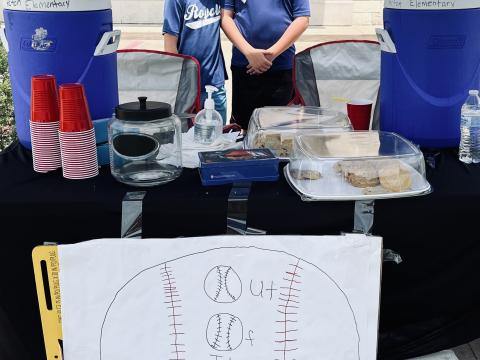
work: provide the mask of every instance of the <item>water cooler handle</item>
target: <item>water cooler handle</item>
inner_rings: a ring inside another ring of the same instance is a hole
[[[396,54],[397,50],[395,45],[388,31],[384,29],[377,28],[376,30],[376,34],[381,46],[381,50],[384,52]]]
[[[119,46],[121,35],[121,30],[112,30],[114,31],[107,32],[103,34],[102,38],[97,46],[95,50],[94,56],[99,56],[108,55],[116,52]]]
[[[7,53],[9,52],[9,46],[8,41],[6,36],[6,32],[5,25],[2,25],[0,29],[0,39]]]

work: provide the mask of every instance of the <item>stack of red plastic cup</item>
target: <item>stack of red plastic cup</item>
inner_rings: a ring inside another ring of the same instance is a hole
[[[56,81],[55,77],[51,75],[40,75],[32,77],[31,83],[31,117],[30,122],[33,162],[34,171],[41,173],[45,173],[56,170],[62,166],[58,132],[59,128],[59,118],[58,95]]]
[[[91,178],[97,176],[99,172],[97,158],[96,143],[94,129],[84,88],[82,84],[65,84],[60,87],[60,144],[62,160],[63,174],[65,178],[74,180]]]

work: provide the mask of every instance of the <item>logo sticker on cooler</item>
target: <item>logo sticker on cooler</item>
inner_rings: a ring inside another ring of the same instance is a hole
[[[51,51],[51,48],[54,42],[50,39],[48,39],[48,31],[43,28],[39,28],[35,30],[35,34],[33,35],[32,36],[31,44],[31,48],[36,51]]]
[[[466,35],[432,35],[428,42],[428,49],[436,49],[440,50],[449,49],[463,49],[466,43],[467,37]]]

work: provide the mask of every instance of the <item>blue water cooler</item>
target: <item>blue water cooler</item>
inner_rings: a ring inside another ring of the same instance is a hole
[[[424,147],[435,148],[458,147],[460,138],[460,121],[461,107],[468,96],[469,89],[480,89],[480,0],[386,0],[384,12],[384,29],[376,30],[382,46],[381,105],[381,129],[398,133]]]
[[[94,121],[111,117],[118,102],[117,63],[116,52],[120,38],[120,31],[113,31],[111,4],[110,0],[4,0],[4,11],[5,29],[0,34],[8,52],[11,81],[12,85],[17,133],[21,144],[27,148],[31,148],[29,124],[30,110],[30,83],[32,75],[43,74],[52,74],[56,76],[58,84],[78,82],[84,84],[88,98],[91,114]]]

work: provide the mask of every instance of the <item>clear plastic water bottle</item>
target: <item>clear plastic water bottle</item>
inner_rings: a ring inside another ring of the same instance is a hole
[[[461,114],[461,140],[459,154],[460,161],[468,164],[473,163],[480,163],[480,99],[478,90],[469,90],[469,96],[462,107]]]

